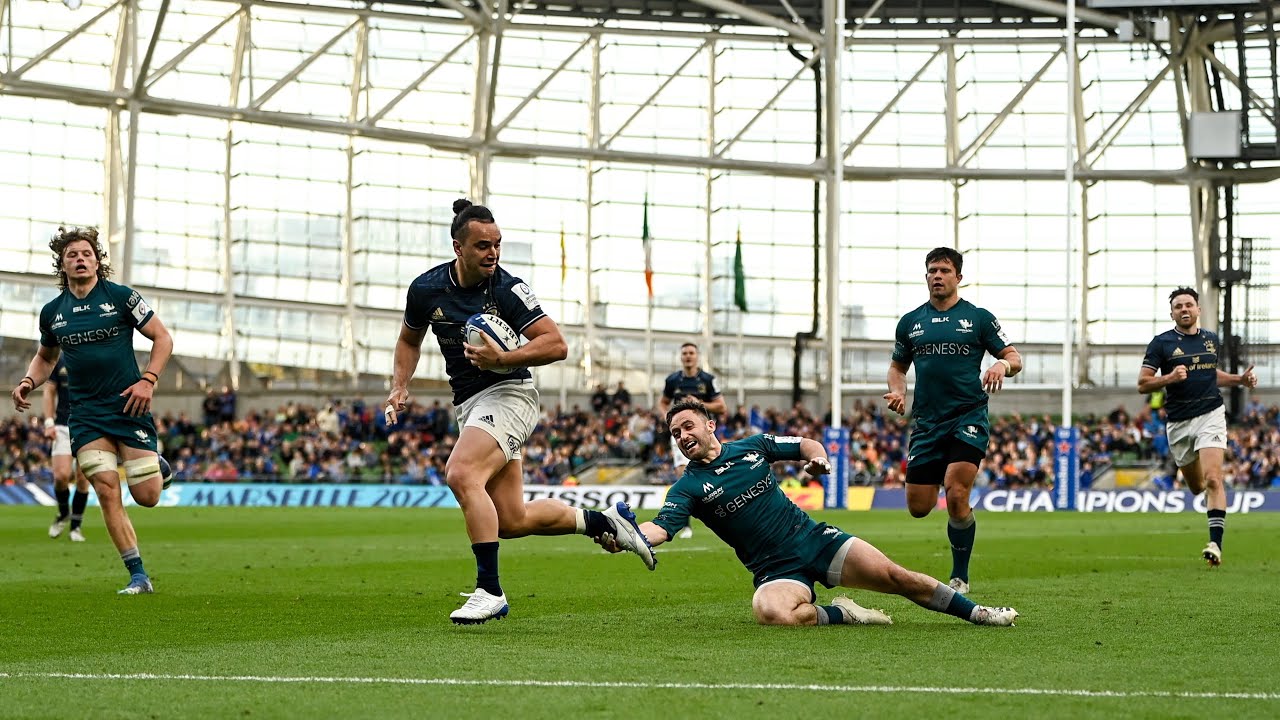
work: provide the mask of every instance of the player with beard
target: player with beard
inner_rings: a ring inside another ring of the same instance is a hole
[[[1212,568],[1221,565],[1227,506],[1223,478],[1224,453],[1227,437],[1224,402],[1219,387],[1230,386],[1256,387],[1257,379],[1252,366],[1238,376],[1218,369],[1218,353],[1221,343],[1217,335],[1199,327],[1200,311],[1197,291],[1183,287],[1170,292],[1169,301],[1175,327],[1154,337],[1147,347],[1138,381],[1138,390],[1145,394],[1164,388],[1167,430],[1170,452],[1193,494],[1205,492],[1210,540],[1201,553],[1203,558]]]

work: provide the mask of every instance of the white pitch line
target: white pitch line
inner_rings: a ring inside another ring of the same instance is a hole
[[[684,683],[558,680],[489,680],[454,678],[337,677],[313,676],[294,677],[280,676],[165,674],[137,673],[119,674],[0,672],[0,679],[148,680],[169,681],[238,682],[277,684],[377,684],[431,686],[519,687],[551,688],[704,690],[715,691],[767,690],[834,693],[973,695],[1046,696],[1125,699],[1146,698],[1169,699],[1201,699],[1280,700],[1280,693],[1252,692],[1204,692],[1088,690],[1082,689],[905,686],[796,684],[778,683]]]

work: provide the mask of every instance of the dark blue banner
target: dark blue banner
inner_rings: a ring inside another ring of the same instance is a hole
[[[1203,514],[1207,511],[1203,495],[1195,496],[1185,490],[1164,491],[1148,490],[1087,490],[1076,492],[1076,510],[1083,512],[1158,512],[1167,513],[1192,512]],[[1009,490],[975,489],[969,500],[975,509],[992,512],[1055,511],[1055,494],[1046,490]],[[1228,512],[1233,514],[1266,511],[1280,511],[1280,492],[1254,491],[1227,491]],[[871,505],[871,509],[906,509],[905,489],[893,489],[876,489]]]
[[[829,427],[824,430],[823,442],[833,470],[823,477],[824,489],[824,508],[837,508],[842,509],[846,507],[846,492],[850,475],[849,460],[850,433],[848,428],[833,428]]]
[[[1069,511],[1077,509],[1077,499],[1079,472],[1079,433],[1077,428],[1060,426],[1055,429],[1055,480],[1053,488],[1054,507],[1056,510]]]

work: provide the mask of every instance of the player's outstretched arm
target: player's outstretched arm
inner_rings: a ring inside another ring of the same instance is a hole
[[[1227,373],[1221,370],[1217,370],[1217,385],[1220,387],[1229,387],[1242,386],[1248,388],[1253,388],[1257,386],[1257,377],[1253,372],[1254,366],[1251,364],[1245,372],[1238,375]]]
[[[641,531],[649,541],[651,547],[656,547],[664,543],[670,539],[669,535],[664,529],[652,522],[645,522],[639,526]]]
[[[890,364],[887,381],[889,390],[883,397],[889,409],[900,415],[905,415],[906,409],[906,374],[909,368],[908,364],[894,360]]]
[[[639,525],[640,532],[645,535],[651,547],[656,547],[671,539],[666,530],[652,522],[644,522]],[[607,551],[611,553],[623,552],[623,549],[611,535],[606,535],[593,538],[593,540]]]
[[[801,438],[799,450],[801,457],[806,463],[803,469],[810,477],[816,477],[830,473],[832,468],[828,459],[825,448],[822,443],[808,438]]]

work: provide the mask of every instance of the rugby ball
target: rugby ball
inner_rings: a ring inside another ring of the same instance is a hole
[[[469,318],[465,327],[465,339],[468,344],[475,346],[484,346],[482,334],[486,334],[493,339],[503,351],[511,350],[520,346],[520,337],[506,322],[496,315],[484,313],[477,313]],[[491,372],[506,374],[517,368],[504,368],[498,369],[492,369]]]

